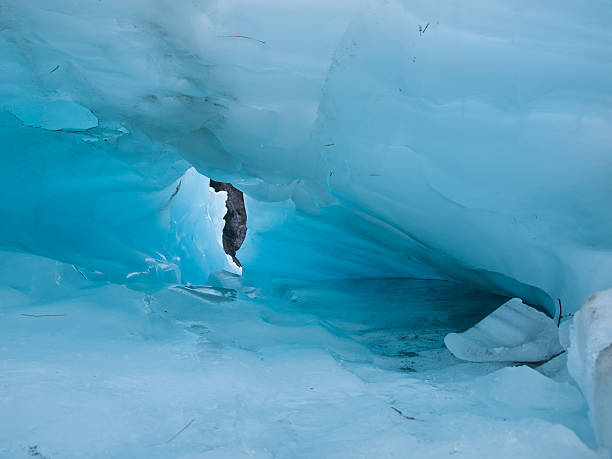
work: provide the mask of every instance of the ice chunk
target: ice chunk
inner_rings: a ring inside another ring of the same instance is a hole
[[[518,298],[514,298],[504,304],[484,319],[463,333],[451,333],[446,336],[445,343],[448,349],[457,357],[464,360],[477,362],[494,361],[507,361],[534,362],[546,360],[562,351],[558,336],[558,330],[554,321],[544,314],[526,305]]]
[[[9,110],[27,126],[34,127],[40,127],[51,131],[59,130],[80,131],[89,129],[98,126],[98,119],[89,109],[75,102],[64,100],[49,100],[51,101],[31,99],[33,100],[23,100],[13,104]]]
[[[612,289],[593,294],[576,314],[570,332],[570,346],[568,350],[568,369],[580,387],[589,405],[590,417],[600,446],[612,453]]]

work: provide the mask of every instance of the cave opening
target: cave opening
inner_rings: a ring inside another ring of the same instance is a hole
[[[231,256],[234,262],[239,267],[243,267],[236,256],[236,254],[245,240],[247,232],[247,212],[245,206],[243,193],[230,183],[226,182],[221,182],[210,179],[210,186],[217,192],[227,192],[226,205],[227,211],[224,217],[225,224],[223,228],[222,239],[224,251]]]

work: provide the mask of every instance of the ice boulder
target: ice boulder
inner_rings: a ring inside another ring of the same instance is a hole
[[[553,319],[525,304],[518,298],[514,298],[504,304],[468,330],[462,333],[450,333],[445,338],[445,344],[452,354],[461,359],[476,362],[499,361],[536,362],[547,360],[563,350],[559,342],[558,329]]]
[[[568,370],[581,389],[588,403],[591,421],[600,446],[606,449],[612,457],[612,289],[593,294],[576,314],[570,332],[570,346],[568,350]]]

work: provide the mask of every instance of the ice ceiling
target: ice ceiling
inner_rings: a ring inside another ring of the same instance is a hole
[[[305,277],[402,276],[448,277],[492,290],[517,295],[552,309],[557,297],[574,311],[592,291],[608,286],[612,265],[611,151],[612,137],[612,4],[602,0],[585,5],[568,1],[520,2],[376,1],[344,2],[210,1],[3,1],[0,7],[0,122],[3,144],[0,243],[7,248],[28,251],[79,264],[117,280],[135,272],[172,272],[186,281],[198,281],[227,262],[211,241],[211,221],[194,218],[194,210],[214,206],[193,171],[180,180],[191,165],[204,175],[233,183],[246,193],[261,222],[243,250],[243,264],[271,273]]]

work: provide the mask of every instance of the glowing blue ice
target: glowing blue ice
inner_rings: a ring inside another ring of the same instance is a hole
[[[610,411],[597,400],[610,400],[608,353],[608,318],[596,325],[584,310],[573,325],[571,316],[593,292],[612,287],[612,4],[609,0],[571,1],[294,0],[163,1],[159,0],[0,0],[0,370],[0,456],[39,455],[54,457],[170,457],[184,455],[283,457],[395,456],[440,457],[457,454],[503,457],[593,457],[592,447],[610,445]],[[596,437],[589,428],[585,404],[567,372],[564,353],[538,369],[505,367],[506,363],[460,363],[442,346],[445,335],[465,331],[509,298],[516,297],[549,310],[562,324],[521,304],[516,327],[489,326],[509,314],[493,314],[459,340],[463,358],[481,360],[501,340],[497,360],[539,360],[568,349],[571,369],[590,406]],[[210,190],[208,177],[232,183],[246,194],[248,234],[238,257],[245,267],[241,277],[222,249],[225,194]],[[485,329],[513,333],[515,340],[481,339]],[[595,342],[602,359],[597,365],[580,356]]]

